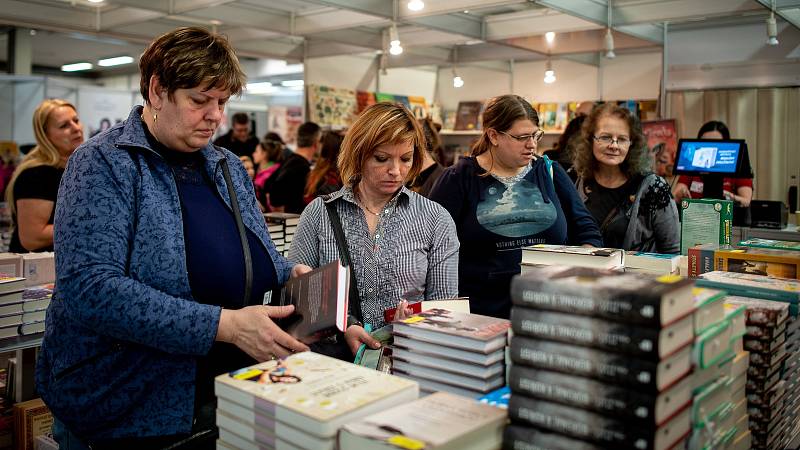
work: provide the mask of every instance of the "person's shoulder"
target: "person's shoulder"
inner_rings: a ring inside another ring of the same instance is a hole
[[[429,216],[440,218],[441,217],[450,217],[449,213],[441,204],[409,189],[404,189],[404,193],[408,196],[408,200],[414,213],[422,214]]]

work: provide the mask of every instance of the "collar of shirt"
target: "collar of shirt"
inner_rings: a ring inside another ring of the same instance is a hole
[[[359,204],[351,187],[346,186],[324,198],[324,202],[326,203],[334,201],[340,198],[355,205],[360,208]],[[398,192],[384,207],[385,208],[395,206],[401,203],[408,204],[411,191],[406,187],[404,185]]]

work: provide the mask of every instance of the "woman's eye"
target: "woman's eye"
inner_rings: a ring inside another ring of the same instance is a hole
[[[404,163],[408,163],[412,161],[412,158],[408,157],[404,158],[401,158],[401,159]]]
[[[376,156],[375,158],[377,161],[383,163],[381,162],[386,162],[388,158],[382,157],[378,157]]]

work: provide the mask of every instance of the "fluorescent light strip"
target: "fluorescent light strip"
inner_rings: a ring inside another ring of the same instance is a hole
[[[80,71],[84,70],[88,70],[93,68],[93,64],[86,62],[79,62],[81,63],[67,64],[61,66],[61,71],[68,72]]]
[[[298,80],[285,80],[280,83],[284,87],[300,87],[304,86],[304,80]]]
[[[110,58],[102,59],[98,61],[98,65],[102,67],[108,67],[120,65],[129,64],[135,60],[129,56],[120,56],[118,57],[114,57]]]

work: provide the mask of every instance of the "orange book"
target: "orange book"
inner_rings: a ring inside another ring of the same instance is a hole
[[[40,435],[50,433],[52,428],[53,420],[53,416],[48,408],[41,399],[35,399],[29,401],[18,403],[13,406],[14,423],[15,427],[16,444],[15,448],[18,450],[33,450],[35,438]]]
[[[800,256],[797,252],[757,248],[738,247],[727,249],[717,249],[715,253],[716,265],[717,270],[770,276],[779,278],[800,279]]]

